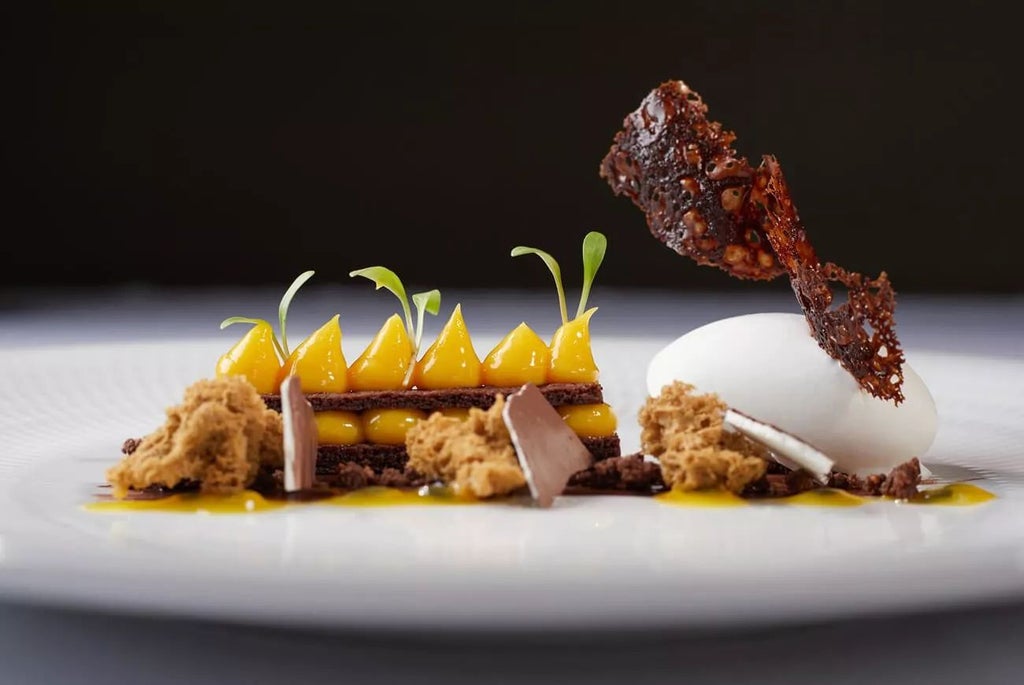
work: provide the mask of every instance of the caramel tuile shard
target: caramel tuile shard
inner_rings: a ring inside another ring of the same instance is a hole
[[[550,507],[556,497],[563,492],[571,476],[590,467],[594,461],[591,453],[534,384],[526,384],[508,398],[503,411],[503,417],[532,497],[539,507]]]
[[[902,403],[903,357],[894,329],[895,295],[885,272],[873,280],[819,260],[806,235],[777,159],[766,154],[756,169],[731,148],[737,136],[707,117],[707,107],[700,96],[681,81],[667,81],[648,94],[638,109],[628,115],[599,168],[615,194],[627,196],[644,212],[651,233],[671,249],[701,264],[715,266],[738,278],[767,280],[786,272],[817,343],[846,369],[866,391],[879,398]],[[847,292],[847,302],[837,305],[831,283],[839,283]]]
[[[281,395],[283,430],[284,474],[284,487],[286,492],[294,492],[312,488],[315,476],[318,445],[318,438],[313,409],[302,391],[299,377],[294,375],[286,378],[281,385]]]
[[[736,135],[707,118],[707,108],[700,96],[679,80],[663,84],[648,95],[637,109],[626,117],[623,129],[616,134],[613,145],[600,165],[600,175],[606,179],[615,193],[629,198],[645,213],[649,229],[656,238],[679,254],[690,257],[699,264],[715,266],[739,278],[769,280],[786,272],[773,255],[756,207],[749,201],[755,178],[755,169],[731,147]]]

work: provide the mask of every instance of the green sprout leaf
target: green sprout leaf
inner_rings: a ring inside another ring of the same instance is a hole
[[[415,336],[415,330],[409,302],[403,285],[395,272],[383,266],[373,266],[355,270],[349,273],[349,277],[361,276],[374,282],[376,289],[386,288],[396,296],[401,303],[406,322],[407,331],[411,338]]]
[[[538,256],[546,264],[554,279],[559,299],[560,312],[563,324],[568,323],[565,295],[562,282],[560,268],[556,260],[549,254],[536,248],[521,246],[517,246],[511,250],[511,257],[532,254]]]
[[[607,247],[607,238],[601,233],[592,230],[585,237],[583,241],[582,253],[584,270],[582,291],[576,317],[580,317],[584,313],[588,297],[597,272],[604,259]]]
[[[230,317],[221,322],[220,329],[222,330],[234,324],[241,323],[245,323],[255,325],[270,324],[266,320],[246,317],[234,316],[236,317]],[[272,337],[272,341],[278,354],[282,359],[287,358],[275,333]]]
[[[279,306],[279,318],[281,342],[280,346],[283,351],[283,356],[286,360],[290,353],[287,339],[286,326],[287,311],[293,298],[303,284],[316,273],[312,269],[299,275],[292,283],[281,299]]]
[[[221,322],[220,329],[222,330],[233,324],[242,323],[247,323],[257,325],[267,323],[265,320],[246,317],[234,316],[236,317],[230,317]]]
[[[434,289],[432,290],[413,294],[412,299],[417,311],[417,315],[416,328],[414,340],[414,349],[419,350],[422,337],[424,320],[424,314],[428,313],[432,315],[437,315],[440,309],[441,299],[440,290]]]

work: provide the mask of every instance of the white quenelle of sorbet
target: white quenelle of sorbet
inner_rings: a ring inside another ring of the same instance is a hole
[[[677,380],[692,384],[698,393],[716,392],[726,404],[759,420],[771,424],[808,442],[835,461],[837,470],[860,475],[883,472],[913,457],[922,457],[934,440],[937,428],[937,413],[933,398],[919,375],[905,361],[903,389],[905,400],[898,406],[893,402],[876,398],[862,389],[847,371],[818,345],[802,315],[786,313],[761,313],[721,319],[690,331],[660,350],[650,361],[647,372],[647,390],[653,397],[659,394],[663,386]]]

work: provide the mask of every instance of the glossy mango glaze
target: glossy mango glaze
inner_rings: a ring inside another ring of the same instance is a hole
[[[251,490],[246,490],[233,494],[219,495],[191,493],[176,494],[155,498],[114,500],[106,499],[85,505],[86,510],[100,512],[148,511],[201,514],[240,514],[262,512],[281,508],[287,504],[282,501],[268,500],[259,493]]]
[[[455,307],[451,316],[435,340],[416,363],[413,375],[413,383],[416,387],[426,389],[439,389],[480,386],[482,379],[482,367],[474,349],[469,333],[461,312],[461,303]]]
[[[279,371],[277,387],[290,375],[298,375],[301,382],[300,387],[304,393],[324,392],[345,392],[348,388],[347,366],[342,347],[342,333],[339,321],[339,315],[335,315],[307,338],[293,350]]]
[[[304,393],[403,390],[413,386],[427,390],[477,386],[516,387],[526,383],[543,384],[547,382],[589,382],[597,379],[598,371],[590,351],[589,320],[596,308],[559,328],[549,345],[524,322],[512,330],[492,349],[483,362],[478,359],[459,304],[440,333],[418,361],[414,361],[414,348],[403,319],[397,314],[388,318],[362,353],[350,366],[345,363],[339,314],[333,317],[295,348],[283,365],[277,362],[271,326],[265,322],[256,326],[218,362],[218,374],[246,372],[254,377],[259,392],[276,394],[287,375],[300,375]],[[315,416],[320,444],[342,445],[364,443],[403,445],[406,433],[413,424],[427,415],[414,409],[387,409],[362,412],[320,411]],[[618,422],[608,404],[561,408],[562,417],[582,437],[604,437],[614,435]],[[465,419],[469,409],[453,408],[441,410],[444,415]]]
[[[582,437],[608,437],[614,434],[617,429],[617,419],[611,407],[603,403],[598,404],[572,405],[558,407],[558,411],[567,425],[578,435]]]
[[[411,380],[410,368],[413,363],[413,345],[402,319],[397,313],[386,320],[381,328],[359,357],[351,364],[348,370],[349,389],[362,391],[377,390],[402,390],[408,388]]]
[[[362,417],[357,413],[348,411],[326,410],[313,413],[316,426],[319,444],[346,445],[358,444],[364,441],[365,435]]]
[[[215,376],[244,376],[253,384],[258,392],[263,393],[277,392],[278,384],[278,374],[281,366],[274,343],[274,332],[270,324],[264,321],[256,324],[234,345],[218,359],[215,368]]]
[[[413,409],[372,409],[361,413],[363,433],[367,442],[386,445],[404,445],[406,434],[411,427],[427,416],[425,412]]]
[[[589,321],[598,308],[592,308],[576,318],[560,326],[553,335],[549,348],[551,354],[546,382],[555,383],[586,383],[598,381],[599,371],[592,354],[589,327]]]
[[[548,346],[524,321],[504,337],[488,354],[482,362],[482,381],[484,385],[502,387],[520,386],[526,383],[543,384],[546,380],[550,354]]]

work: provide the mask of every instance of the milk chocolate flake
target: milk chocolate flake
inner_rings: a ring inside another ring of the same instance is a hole
[[[572,475],[591,466],[593,458],[588,449],[534,384],[526,384],[518,391],[508,397],[503,415],[522,470],[533,498],[540,507],[551,507],[555,497],[562,493]]]
[[[299,378],[293,375],[288,377],[281,386],[284,450],[284,485],[286,492],[294,492],[312,488],[315,476],[318,444],[317,430],[312,407],[303,394]]]

